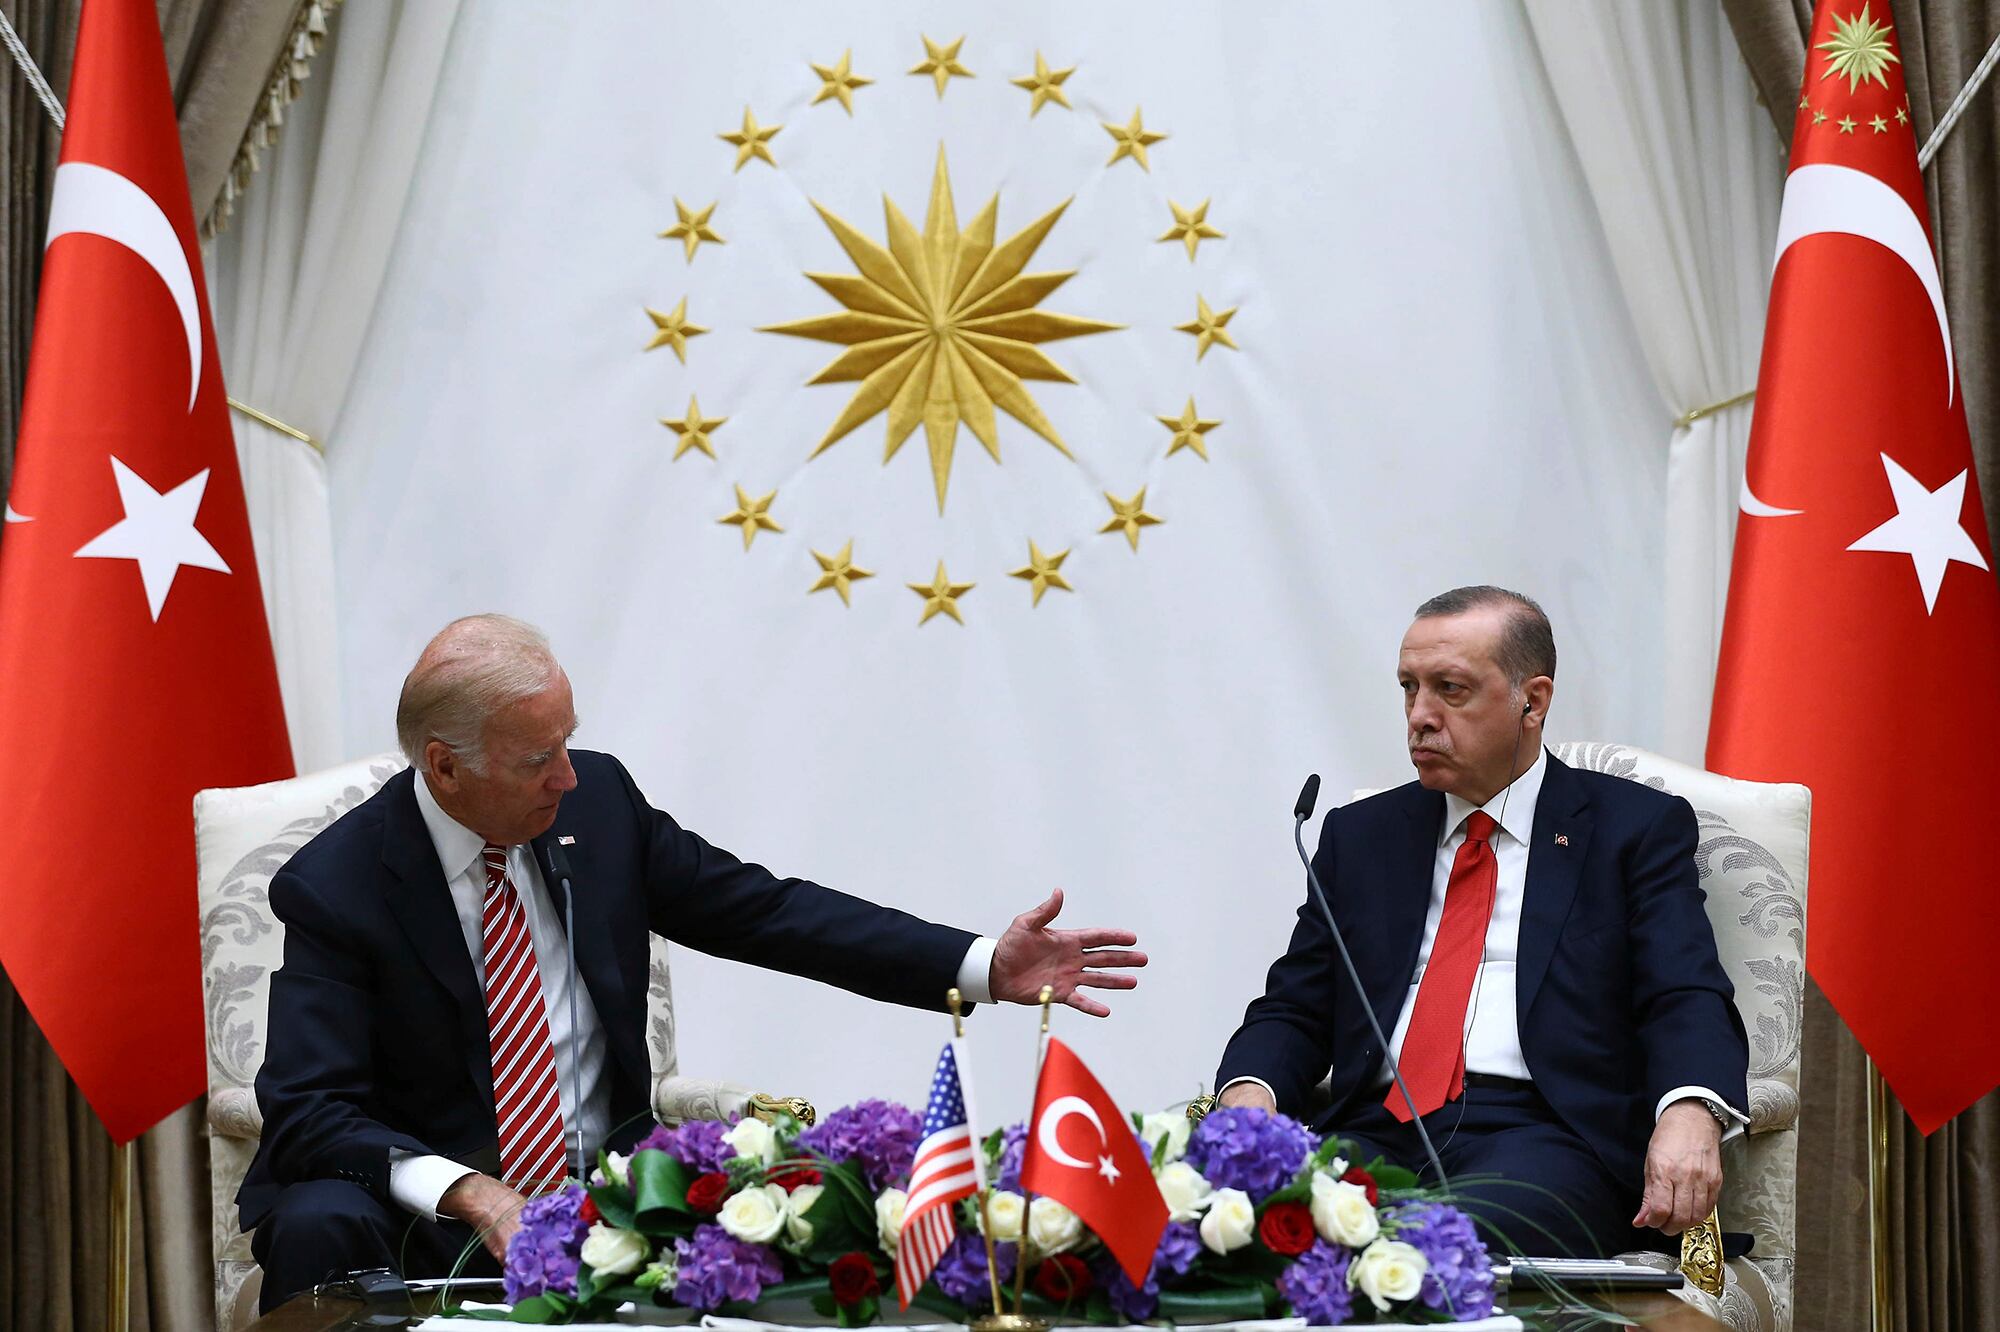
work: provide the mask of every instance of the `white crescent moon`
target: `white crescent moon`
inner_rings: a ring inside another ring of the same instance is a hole
[[[193,409],[201,379],[201,333],[193,274],[177,233],[156,201],[128,178],[95,163],[73,162],[58,166],[53,192],[47,246],[66,234],[83,233],[102,236],[128,248],[153,268],[167,287],[180,312],[187,343],[190,366],[189,411]]]
[[[1096,1129],[1101,1143],[1106,1141],[1105,1129],[1095,1109],[1081,1097],[1070,1095],[1053,1100],[1040,1118],[1037,1131],[1039,1145],[1044,1155],[1064,1166],[1089,1169],[1091,1165],[1068,1154],[1062,1147],[1059,1140],[1059,1129],[1062,1121],[1073,1114],[1087,1119]]]

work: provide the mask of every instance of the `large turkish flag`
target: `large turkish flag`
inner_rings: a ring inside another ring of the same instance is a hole
[[[0,786],[8,833],[0,885],[0,962],[114,1140],[128,1141],[205,1088],[200,958],[191,803],[197,789],[287,777],[292,765],[209,311],[158,23],[151,0],[85,0],[33,335],[16,466],[0,548],[0,734],[8,746]]]
[[[1995,581],[1889,6],[1879,0],[1822,0],[1815,19],[1795,123],[1709,738],[1708,766],[1731,776],[1806,783],[1814,792],[1807,942],[1809,968],[1923,1132],[1930,1132],[2000,1082],[2000,1045],[1990,1030],[2000,999],[2000,863],[1992,848],[1996,797],[1991,767],[2000,747],[2000,584]]]

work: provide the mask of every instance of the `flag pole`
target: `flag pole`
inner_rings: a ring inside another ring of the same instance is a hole
[[[114,1141],[112,1157],[109,1202],[110,1239],[109,1252],[107,1323],[109,1332],[127,1332],[129,1325],[131,1208],[133,1175],[132,1144],[127,1141]]]
[[[1030,1237],[1029,1222],[1032,1210],[1033,1195],[1023,1188],[1022,1234],[1017,1249],[1017,1268],[1015,1277],[1014,1308],[1018,1317],[1022,1307]],[[1035,1075],[1038,1080],[1050,1029],[1050,1012],[1053,996],[1052,987],[1046,985],[1041,988],[1038,998],[1042,1008],[1035,1064]]]
[[[1889,1243],[1888,1156],[1889,1118],[1886,1083],[1872,1057],[1866,1059],[1869,1221],[1873,1322],[1874,1332],[1889,1332],[1892,1326],[1890,1303]]]
[[[987,1262],[988,1276],[994,1316],[1004,1314],[999,1283],[990,1211],[991,1188],[982,1162],[980,1168],[979,1210],[982,1235]],[[964,1037],[962,995],[956,986],[947,991],[947,1003],[953,1022],[955,1041],[962,1041]],[[975,1141],[972,1145],[976,1159],[984,1150],[983,1144]]]

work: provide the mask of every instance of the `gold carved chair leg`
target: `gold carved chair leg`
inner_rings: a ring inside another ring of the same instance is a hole
[[[1716,1211],[1712,1210],[1706,1218],[1682,1234],[1680,1270],[1689,1282],[1712,1296],[1719,1297],[1723,1294],[1724,1261],[1719,1223]]]

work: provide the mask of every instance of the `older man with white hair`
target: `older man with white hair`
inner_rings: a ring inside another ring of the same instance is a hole
[[[502,1258],[524,1197],[574,1169],[570,1148],[627,1150],[649,1127],[650,1070],[644,1033],[649,931],[698,950],[816,979],[888,1002],[938,1009],[951,985],[975,1000],[1033,1001],[1046,984],[1061,1002],[1098,1017],[1108,1012],[1086,989],[1130,989],[1146,959],[1130,930],[1049,928],[1063,904],[1060,890],[1015,919],[997,941],[927,921],[736,859],[652,808],[615,757],[568,748],[577,724],[569,682],[540,631],[504,615],[477,615],[448,624],[425,649],[404,683],[396,722],[411,767],[300,850],[271,880],[270,906],[286,928],[284,966],[272,977],[268,1051],[256,1087],[265,1122],[259,1151],[237,1200],[264,1274],[264,1309],[335,1274],[371,1268],[442,1276],[469,1247]]]

